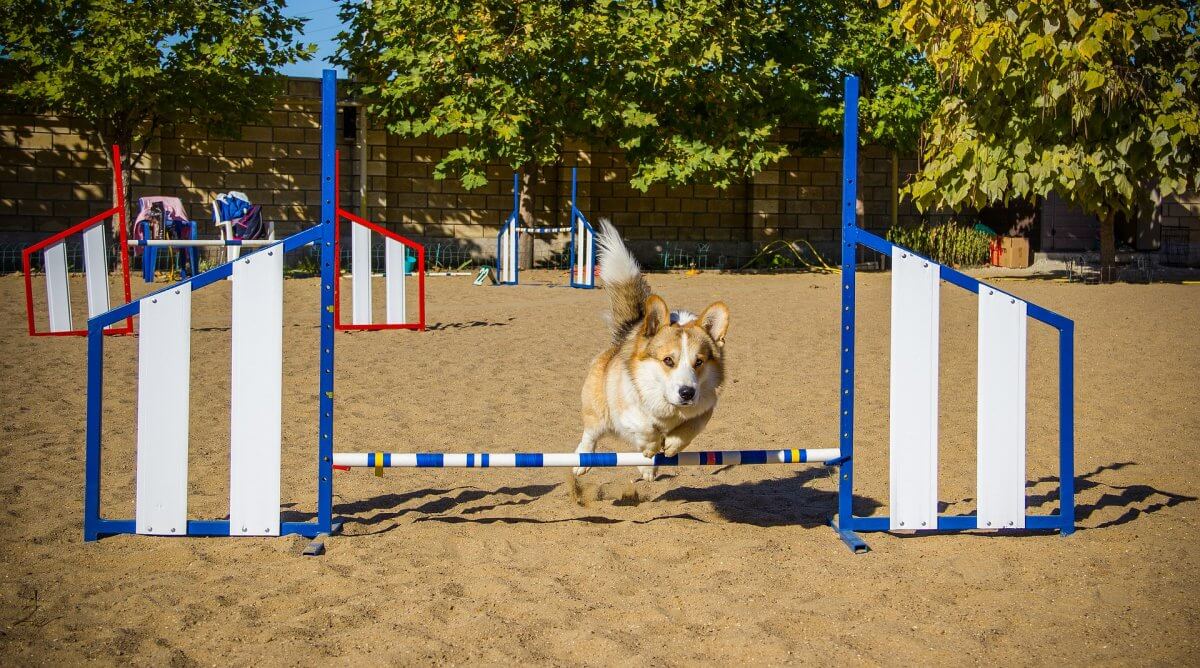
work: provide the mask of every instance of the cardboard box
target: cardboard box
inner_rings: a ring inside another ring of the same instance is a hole
[[[1002,237],[1000,241],[1000,255],[998,267],[1021,269],[1029,267],[1032,263],[1029,240],[1021,237]]]

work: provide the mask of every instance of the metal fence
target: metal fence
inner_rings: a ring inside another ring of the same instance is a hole
[[[664,242],[645,265],[650,271],[698,270],[702,271],[781,270],[799,270],[819,268],[826,259],[811,244],[802,241],[781,241],[759,244],[749,254],[720,252],[705,242]],[[467,271],[494,264],[494,258],[481,255],[461,243],[426,243],[426,262],[428,272]],[[307,247],[285,256],[285,270],[294,275],[316,274],[319,270],[318,249]],[[568,270],[570,257],[567,249],[549,250],[542,248],[535,251],[534,268]],[[21,257],[25,244],[0,244],[0,273],[18,273],[22,271]],[[227,249],[216,247],[198,249],[200,271],[225,262]],[[83,272],[82,240],[67,240],[66,244],[68,271]],[[161,249],[156,260],[156,271],[171,271],[176,267],[178,249]],[[385,250],[382,242],[371,246],[372,272],[383,273],[385,265]],[[351,265],[350,243],[343,243],[341,251],[342,268],[347,271]],[[142,258],[131,251],[131,271],[142,271]],[[30,260],[34,271],[42,271],[42,253],[35,253]],[[115,246],[109,249],[110,257],[116,257]]]

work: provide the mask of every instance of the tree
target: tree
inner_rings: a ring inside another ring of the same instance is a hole
[[[165,124],[200,124],[214,132],[234,135],[241,124],[265,112],[281,89],[277,67],[309,58],[314,48],[295,41],[305,19],[284,17],[285,0],[250,1],[246,0],[8,0],[0,9],[0,56],[13,78],[6,84],[8,97],[26,110],[64,115],[87,124],[95,133],[112,168],[108,145],[117,144],[122,150],[125,173],[137,164],[157,130]],[[127,201],[131,179],[125,178]]]
[[[892,225],[897,224],[899,200],[899,155],[919,151],[922,130],[936,109],[941,97],[935,74],[918,49],[906,40],[904,34],[897,30],[898,3],[879,3],[878,7],[852,2],[845,7],[841,15],[841,23],[829,45],[835,53],[832,64],[837,72],[857,75],[860,79],[860,98],[859,109],[861,136],[865,142],[880,145],[888,149],[892,160]],[[820,114],[821,124],[831,136],[840,139],[843,112],[840,80],[828,97],[831,102]],[[863,188],[858,188],[858,214],[864,214]],[[860,160],[860,184],[862,164]]]
[[[1187,3],[1111,0],[1103,2],[1043,2],[1031,0],[905,0],[901,10],[901,26],[926,55],[946,93],[931,126],[923,169],[906,190],[921,207],[978,207],[1016,197],[1036,198],[1052,193],[1101,220],[1101,264],[1109,276],[1115,262],[1114,219],[1119,213],[1133,215],[1137,207],[1150,206],[1154,189],[1165,196],[1200,187],[1200,103],[1197,16]]]
[[[851,3],[846,7],[837,36],[833,66],[839,72],[858,75],[860,79],[860,118],[861,134],[864,141],[881,145],[895,152],[909,153],[918,149],[922,129],[936,109],[941,97],[935,74],[918,49],[905,39],[905,35],[897,30],[898,11],[892,2],[882,3],[875,9],[865,4]],[[824,109],[821,116],[823,126],[840,136],[842,117],[839,80],[836,102]]]
[[[435,178],[458,177],[468,189],[485,184],[488,163],[507,163],[514,168],[554,162],[568,139],[623,148],[631,167],[631,185],[643,189],[654,183],[704,182],[724,186],[752,175],[789,152],[777,138],[780,125],[802,119],[814,125],[833,77],[826,50],[812,48],[837,21],[837,3],[735,3],[719,0],[680,3],[599,1],[523,2],[516,0],[379,0],[369,3],[343,2],[343,17],[350,26],[341,36],[339,58],[388,129],[403,136],[458,134],[466,140],[435,165]]]

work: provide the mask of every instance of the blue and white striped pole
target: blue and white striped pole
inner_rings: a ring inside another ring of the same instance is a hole
[[[660,454],[648,459],[640,453],[395,453],[380,452],[360,453],[334,453],[333,464],[338,467],[395,468],[531,468],[554,467],[622,467],[645,466],[712,466],[821,463],[836,459],[841,452],[836,448],[818,449],[748,450],[683,452],[672,457]]]

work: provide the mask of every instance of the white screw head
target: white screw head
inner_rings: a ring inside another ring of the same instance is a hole
[[[921,526],[926,526],[926,522],[922,521],[921,524]]]
[[[156,299],[152,299],[152,303],[157,303],[158,300],[155,298]]]
[[[898,523],[901,526],[905,526],[905,522],[902,521]]]
[[[928,263],[926,261],[924,264],[923,262],[923,267],[928,267]]]
[[[986,526],[992,526],[992,522],[988,521],[986,522]]]
[[[989,290],[988,293],[990,295],[994,295],[994,291],[993,290]]]
[[[241,529],[243,533],[246,533],[248,530],[246,526],[243,526]]]
[[[175,533],[176,531],[176,527],[173,527],[170,529],[171,533]]]

